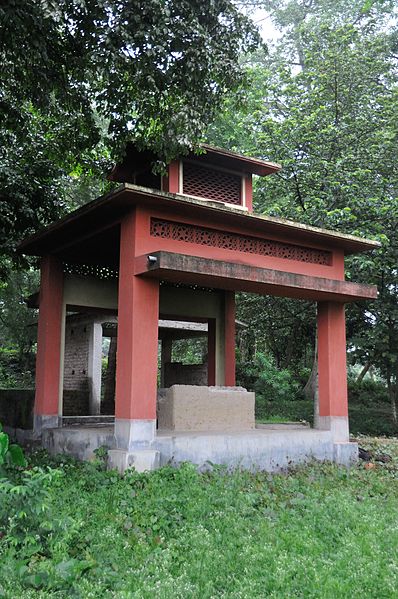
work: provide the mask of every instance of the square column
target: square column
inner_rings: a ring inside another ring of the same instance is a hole
[[[89,386],[89,403],[90,415],[99,415],[101,410],[101,390],[102,368],[102,326],[101,322],[93,322],[89,328],[88,374]]]
[[[216,383],[216,318],[208,318],[208,337],[207,341],[208,345],[208,386],[214,386]]]
[[[41,265],[41,280],[40,287],[36,366],[36,386],[34,412],[34,430],[36,435],[41,435],[42,429],[56,427],[58,426],[61,385],[61,365],[64,315],[63,296],[63,275],[62,266],[58,259],[49,255],[42,258]]]
[[[349,438],[348,417],[347,382],[346,353],[345,308],[344,304],[335,302],[318,302],[318,376],[319,398],[319,428],[325,430],[331,430],[335,441],[347,442]]]
[[[171,362],[172,358],[172,338],[169,336],[167,336],[162,339],[161,344],[161,363],[160,384],[161,388],[165,388],[165,368],[166,364]]]
[[[116,364],[115,419],[115,433],[117,449],[109,452],[111,466],[115,467],[122,471],[132,465],[138,470],[148,470],[156,467],[159,461],[159,454],[151,448],[156,432],[157,369],[158,351],[159,285],[157,281],[144,279],[134,275],[134,264],[137,235],[137,221],[134,212],[125,217],[121,224],[119,281],[118,312],[118,340]]]
[[[224,339],[225,361],[225,386],[235,386],[236,382],[236,376],[235,372],[236,368],[235,345],[235,318],[236,314],[235,301],[235,292],[225,291],[224,310],[225,310],[224,329]]]

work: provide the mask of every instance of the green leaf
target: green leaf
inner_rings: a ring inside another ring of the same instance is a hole
[[[22,449],[19,445],[15,444],[10,444],[8,450],[8,455],[10,456],[10,460],[12,464],[17,466],[26,467],[27,463]]]
[[[9,440],[8,435],[2,432],[0,432],[0,464],[4,464],[9,445]]]

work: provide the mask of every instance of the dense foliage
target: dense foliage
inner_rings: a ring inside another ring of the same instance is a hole
[[[360,596],[366,599],[395,596],[397,585],[397,491],[398,446],[396,441],[362,441],[370,452],[367,461],[349,470],[330,465],[314,464],[281,474],[227,472],[221,468],[209,468],[209,472],[199,473],[188,463],[178,469],[166,467],[152,473],[140,474],[130,471],[124,477],[102,470],[101,462],[78,464],[64,458],[49,460],[48,456],[32,456],[28,470],[15,470],[0,482],[0,595],[7,599],[91,597],[205,598],[320,597],[335,599]]]
[[[39,283],[38,272],[33,270],[21,271],[10,271],[7,281],[0,281],[0,388],[25,388],[34,387],[35,352],[37,332],[35,310],[27,308],[26,301],[29,295],[37,291]]]
[[[118,2],[90,0],[8,0],[0,5],[0,220],[0,245],[2,254],[10,256],[18,239],[54,219],[66,208],[67,175],[84,172],[104,174],[110,149],[113,157],[119,155],[128,138],[154,149],[164,161],[198,141],[206,125],[214,116],[226,91],[235,89],[244,77],[238,61],[240,52],[255,49],[259,40],[253,24],[237,10],[230,0],[195,1],[173,0],[122,0]]]

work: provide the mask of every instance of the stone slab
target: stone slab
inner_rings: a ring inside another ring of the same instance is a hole
[[[204,284],[218,288],[262,294],[323,301],[323,300],[345,302],[355,301],[359,299],[377,299],[377,287],[373,285],[363,284],[337,279],[326,278],[312,275],[294,273],[235,262],[230,262],[164,251],[150,252],[154,259],[149,263],[146,255],[136,258],[136,274],[174,282],[188,282],[200,285]]]
[[[287,431],[273,430],[254,430],[242,432],[214,433],[187,432],[183,433],[171,431],[159,432],[154,445],[159,450],[161,457],[161,466],[168,463],[177,464],[187,461],[194,463],[200,468],[206,467],[209,463],[225,465],[231,468],[241,468],[254,471],[263,470],[271,472],[285,469],[295,465],[313,460],[336,462],[344,456],[335,451],[333,437],[330,431],[320,431],[303,427],[302,430],[291,430]]]
[[[340,442],[338,443],[334,443],[334,462],[346,466],[350,466],[356,463],[358,459],[358,444],[353,442]]]
[[[166,394],[159,395],[158,408],[158,424],[159,430],[165,429],[176,431],[238,431],[253,430],[255,426],[254,408],[255,394],[239,387],[215,387],[184,385],[174,385],[167,390]]]

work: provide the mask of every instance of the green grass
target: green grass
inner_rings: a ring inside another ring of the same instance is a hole
[[[292,421],[283,416],[276,414],[274,414],[264,418],[260,418],[256,419],[256,422],[261,424],[265,424],[270,423],[270,424],[275,423],[285,423],[290,422]]]
[[[373,452],[373,467],[366,469],[363,462],[349,470],[328,464],[311,464],[283,474],[227,472],[221,468],[200,475],[189,463],[178,469],[167,467],[148,474],[127,473],[123,478],[113,472],[102,471],[98,465],[52,462],[62,473],[47,480],[47,505],[42,513],[37,509],[25,520],[14,514],[14,528],[3,518],[3,535],[0,541],[0,596],[10,598],[138,598],[149,599],[264,598],[397,598],[398,579],[398,439],[361,439],[361,443]],[[34,460],[43,464],[44,456]]]

